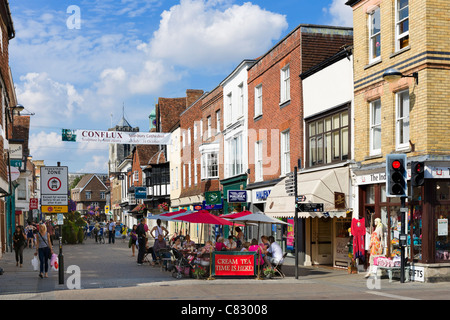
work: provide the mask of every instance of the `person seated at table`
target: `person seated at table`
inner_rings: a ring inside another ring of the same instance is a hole
[[[237,234],[237,235],[233,237],[236,238],[236,246],[239,250],[243,245],[244,241],[244,234],[240,227],[236,227],[235,230]]]
[[[215,250],[218,251],[225,251],[226,249],[226,245],[224,243],[224,238],[220,236],[217,240],[215,246]]]
[[[233,240],[233,236],[230,235],[224,242],[225,245],[227,250],[230,251],[235,250],[237,246],[236,242]]]
[[[189,235],[186,235],[185,240],[183,244],[183,249],[192,249],[190,248],[195,247],[195,242],[191,240]]]
[[[183,246],[182,248],[181,239],[179,238],[177,238],[172,245],[172,248],[179,250],[182,250]]]
[[[151,250],[153,260],[152,265],[154,265],[157,259],[157,257],[170,257],[170,253],[166,251],[165,252],[161,252],[160,253],[161,249],[167,249],[167,246],[162,234],[159,234],[158,237],[153,246],[152,251]],[[165,261],[164,261],[165,263],[167,262]]]
[[[265,263],[264,262],[262,255],[262,249],[260,245],[258,245],[258,241],[254,238],[253,238],[248,249],[248,251],[253,252],[257,252],[259,255],[259,259],[257,260],[257,264],[261,266]]]
[[[214,247],[213,246],[212,241],[208,240],[205,245],[205,246],[200,249],[197,254],[198,256],[202,256],[204,254],[208,256],[209,258],[209,254],[213,251]]]
[[[248,242],[244,242],[240,251],[242,252],[246,252],[249,251],[249,248],[251,244],[249,243],[251,242],[246,241]]]
[[[269,236],[268,240],[270,244],[270,245],[267,251],[268,254],[266,255],[264,261],[268,264],[270,268],[273,268],[273,265],[277,265],[278,263],[282,262],[283,258],[283,254],[282,250],[280,246],[275,240],[273,236]]]

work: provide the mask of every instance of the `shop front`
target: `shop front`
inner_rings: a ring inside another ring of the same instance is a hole
[[[248,209],[248,201],[246,189],[247,185],[247,173],[239,175],[226,179],[220,180],[220,184],[222,185],[223,189],[223,214],[227,214],[235,212],[240,212]],[[223,235],[228,236],[231,232],[230,226],[223,226]],[[228,191],[242,191],[241,195],[237,192],[233,194],[234,199],[228,199],[229,193]],[[244,200],[243,196],[244,191],[246,195]]]
[[[430,162],[425,162],[425,181],[423,185],[411,189],[410,180],[408,186],[409,197],[406,201],[406,206],[408,210],[406,217],[407,245],[405,253],[409,263],[424,272],[424,282],[450,281],[450,242],[448,221],[450,217],[450,175],[448,163]],[[368,173],[364,171],[357,172],[356,179],[359,191],[359,218],[365,218],[367,230],[366,241],[373,229],[373,222],[376,218],[380,218],[385,230],[382,241],[383,247],[383,255],[392,259],[400,255],[399,236],[401,228],[400,198],[386,197],[386,178],[385,173],[381,168],[376,172]],[[408,169],[408,179],[411,177]]]
[[[348,167],[338,167],[330,169],[317,171],[303,171],[298,174],[298,204],[310,204],[303,207],[304,211],[298,212],[299,222],[298,234],[299,242],[300,261],[304,266],[319,265],[327,265],[346,268],[350,265],[351,259],[348,255],[348,244],[350,237],[348,230],[350,228],[352,211],[349,196],[350,180]],[[283,179],[274,186],[266,201],[265,213],[270,216],[278,218],[285,218],[287,222],[293,223],[295,212],[296,200],[294,196],[288,196],[285,189],[285,183]],[[285,248],[293,250],[293,240],[289,233],[289,228],[287,228],[287,236],[282,238],[286,241]],[[323,206],[323,211],[314,210],[312,204],[318,204]]]

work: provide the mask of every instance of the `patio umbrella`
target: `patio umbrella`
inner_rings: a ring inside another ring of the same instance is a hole
[[[162,221],[173,221],[174,218],[179,217],[193,213],[193,211],[187,211],[183,209],[181,210],[158,215],[147,216],[147,219],[152,219],[156,220],[159,219]]]
[[[173,219],[192,223],[208,224],[219,225],[233,225],[233,223],[228,220],[214,215],[210,213],[206,210],[199,210],[199,211],[191,213],[191,214],[180,216]],[[201,234],[200,239],[203,238]],[[202,231],[203,234],[203,228],[201,231]]]
[[[233,219],[248,215],[252,214],[252,212],[247,210],[247,211],[238,212],[229,214],[223,214],[219,216],[219,217],[227,219]]]
[[[210,213],[206,210],[200,210],[186,215],[174,217],[173,220],[177,220],[182,221],[194,223],[208,224],[221,225],[232,225],[233,223],[227,220],[220,217],[214,215]]]
[[[287,223],[282,221],[268,216],[264,214],[260,213],[253,213],[247,215],[232,219],[234,220],[232,221],[238,221],[246,223],[250,222],[258,223],[258,239],[259,237],[259,233],[260,225],[261,223],[268,224],[289,224]]]

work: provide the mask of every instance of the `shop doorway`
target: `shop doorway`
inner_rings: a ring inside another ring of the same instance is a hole
[[[332,265],[332,218],[311,218],[311,246],[312,258],[313,264],[328,265]]]

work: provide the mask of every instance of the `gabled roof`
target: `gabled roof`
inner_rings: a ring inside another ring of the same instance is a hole
[[[133,150],[133,156],[136,151],[138,156],[140,166],[146,166],[153,155],[155,155],[159,150],[159,146],[157,145],[136,145],[134,149]]]
[[[106,190],[108,189],[99,177],[95,174],[87,174],[83,176],[74,189],[80,189],[80,192],[82,192],[89,184],[94,178],[98,179],[105,189]]]

